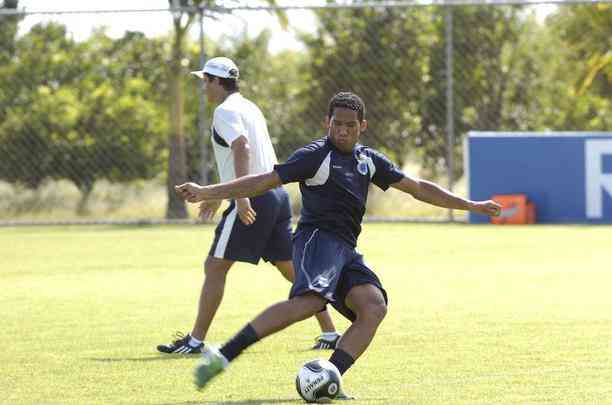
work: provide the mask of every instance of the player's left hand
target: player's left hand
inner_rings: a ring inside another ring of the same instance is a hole
[[[256,213],[251,206],[248,198],[240,198],[235,200],[236,202],[239,217],[242,222],[246,225],[250,225],[254,223],[256,219]]]
[[[222,200],[209,200],[207,201],[202,201],[199,206],[199,217],[203,220],[209,220],[213,218],[216,212],[219,208],[221,204]]]
[[[492,216],[496,216],[500,215],[502,206],[496,202],[492,200],[485,201],[480,201],[472,202],[470,206],[470,211],[475,213]]]

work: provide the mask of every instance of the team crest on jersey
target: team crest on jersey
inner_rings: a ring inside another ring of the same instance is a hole
[[[359,173],[364,176],[368,174],[368,167],[367,163],[362,161],[358,163],[357,168],[358,173]]]
[[[360,153],[357,157],[358,164],[357,165],[357,169],[358,173],[364,176],[368,175],[369,169],[369,162],[371,162],[371,158],[367,156],[364,154]]]

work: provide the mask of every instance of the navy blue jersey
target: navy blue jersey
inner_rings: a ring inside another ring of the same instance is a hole
[[[361,223],[365,210],[369,186],[372,182],[385,191],[392,184],[400,181],[405,176],[389,159],[379,152],[360,144],[355,145],[352,153],[344,153],[337,149],[326,136],[294,152],[285,164],[275,165],[274,169],[278,174],[284,184],[292,182],[299,182],[302,196],[302,210],[298,227],[309,226],[326,230],[345,240],[354,247],[361,230]]]

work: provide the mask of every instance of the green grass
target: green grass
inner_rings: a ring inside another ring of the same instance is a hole
[[[370,348],[345,376],[345,389],[359,398],[354,404],[612,404],[612,255],[612,233],[610,227],[549,226],[505,227],[454,225],[367,224],[359,244],[368,264],[378,272],[390,296],[389,312]],[[294,377],[301,363],[316,357],[326,357],[330,354],[305,351],[318,331],[314,320],[307,320],[267,339],[247,351],[211,387],[200,393],[192,387],[191,374],[196,358],[157,355],[155,345],[168,341],[174,331],[191,327],[201,280],[201,263],[208,250],[213,228],[208,226],[167,226],[163,227],[47,227],[0,228],[0,320],[0,404],[113,404],[300,403],[294,388]],[[209,336],[212,342],[222,342],[267,305],[285,297],[289,287],[269,265],[255,266],[239,265],[230,274],[225,299]],[[346,329],[347,323],[334,313],[339,329]]]

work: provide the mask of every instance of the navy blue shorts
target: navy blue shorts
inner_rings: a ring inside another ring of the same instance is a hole
[[[317,293],[330,302],[335,309],[352,322],[356,319],[355,313],[346,306],[345,300],[350,290],[355,286],[365,284],[371,284],[377,287],[382,293],[387,304],[388,300],[387,295],[378,277],[365,263],[362,255],[346,242],[328,231],[315,228],[299,227],[294,236],[293,245],[293,261],[296,277],[290,293],[290,298],[312,291]]]
[[[256,221],[249,226],[243,224],[238,215],[235,202],[232,200],[229,206],[223,213],[222,218],[215,231],[215,237],[209,253],[210,256],[236,261],[257,264],[261,258],[270,262],[291,260],[292,254],[291,227],[291,208],[288,194],[283,187],[279,187],[256,197],[250,198],[251,205],[256,213]]]

